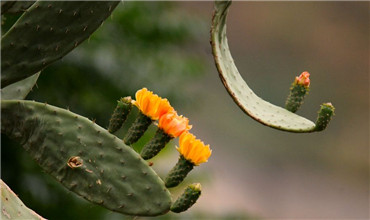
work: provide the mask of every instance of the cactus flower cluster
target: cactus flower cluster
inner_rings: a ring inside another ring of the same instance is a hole
[[[186,176],[194,167],[204,162],[207,162],[212,152],[210,149],[209,145],[205,145],[202,141],[198,139],[191,133],[189,131],[192,127],[189,123],[189,119],[181,115],[178,115],[176,110],[172,107],[167,99],[162,98],[145,88],[144,88],[136,92],[135,96],[136,100],[131,101],[140,111],[135,121],[131,126],[128,133],[124,139],[126,144],[131,144],[136,142],[142,135],[154,120],[158,120],[157,124],[158,128],[155,135],[142,149],[140,154],[143,159],[147,160],[152,158],[160,152],[170,140],[179,137],[179,147],[176,149],[180,152],[180,157],[178,162],[175,166],[169,173],[165,180],[166,187],[172,187],[176,186],[183,181]]]

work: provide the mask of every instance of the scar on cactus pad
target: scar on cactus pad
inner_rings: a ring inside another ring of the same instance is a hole
[[[287,109],[277,106],[266,101],[256,95],[243,79],[238,70],[235,64],[230,51],[226,34],[226,25],[227,17],[231,1],[215,1],[215,8],[212,21],[211,36],[211,43],[214,60],[222,82],[230,95],[238,106],[249,116],[264,125],[281,130],[285,131],[302,133],[307,132],[321,131],[321,129],[317,129],[318,125],[311,121],[294,113],[299,107],[302,104],[304,95],[307,91],[306,90],[302,91],[298,88],[292,91],[293,96],[298,95],[301,97],[290,97],[293,99],[287,100]],[[291,106],[291,102],[295,103]],[[307,82],[302,81],[307,84]]]

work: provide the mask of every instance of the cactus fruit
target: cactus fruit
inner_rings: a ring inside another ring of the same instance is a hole
[[[89,2],[79,1],[75,2],[71,1],[37,1],[26,11],[6,34],[2,37],[1,50],[1,54],[6,55],[1,57],[1,88],[28,77],[43,69],[49,64],[61,58],[76,47],[91,35],[113,11],[120,1],[93,1]]]
[[[134,123],[132,124],[124,138],[124,142],[128,145],[130,145],[138,141],[140,137],[144,134],[152,122],[152,121],[157,120],[163,115],[174,110],[167,99],[162,98],[145,88],[142,89],[137,91],[135,95],[136,100],[132,103],[139,109],[139,113]]]
[[[310,81],[309,76],[311,75],[307,72],[303,72],[300,76],[295,78],[295,80],[292,84],[291,88],[290,89],[290,93],[286,101],[285,108],[289,111],[295,113],[300,107],[303,103],[304,98],[306,94],[307,94],[309,90]]]
[[[318,113],[318,117],[316,121],[316,125],[315,129],[318,131],[324,130],[327,126],[329,122],[334,114],[334,110],[335,110],[334,106],[330,103],[325,103],[323,104],[322,104],[320,109]]]
[[[35,85],[40,74],[40,72],[29,77],[17,82],[10,85],[9,85],[1,90],[1,98],[2,100],[21,99],[25,99],[25,98]]]
[[[211,40],[212,50],[216,66],[220,77],[225,87],[236,103],[245,113],[257,121],[265,125],[281,130],[292,132],[307,132],[320,131],[315,128],[315,123],[307,119],[278,106],[272,104],[258,97],[250,88],[241,76],[234,62],[229,49],[226,33],[226,21],[229,7],[231,4],[231,0],[226,1],[215,1],[215,9],[212,21],[211,36]]]
[[[165,180],[165,184],[168,188],[176,186],[182,182],[187,175],[193,168],[193,167],[201,164],[208,161],[208,159],[211,155],[212,151],[210,150],[209,145],[205,145],[202,141],[198,139],[192,134],[188,132],[184,132],[180,137],[179,144],[180,147],[176,148],[179,151],[180,155],[179,159],[177,163],[168,174]]]
[[[171,188],[176,186],[180,184],[185,178],[189,172],[193,169],[194,165],[192,162],[186,159],[185,158],[185,157],[181,155],[177,163],[169,172],[166,178],[165,179],[165,185],[167,188]]]
[[[151,118],[150,118],[142,113],[143,112],[139,112],[134,122],[129,129],[126,134],[123,140],[124,140],[124,143],[128,145],[131,145],[137,142],[142,136],[151,124],[152,122]]]
[[[24,205],[24,204],[10,188],[0,179],[1,199],[1,219],[5,220],[6,219],[25,219],[44,220],[44,218],[39,215],[35,212]]]
[[[10,137],[19,141],[30,155],[36,160],[43,169],[70,190],[90,201],[105,207],[111,210],[130,215],[147,216],[153,216],[163,214],[169,211],[171,203],[170,193],[165,187],[163,182],[158,176],[136,152],[126,145],[118,138],[88,119],[66,110],[33,101],[9,100],[1,100],[1,131]]]
[[[158,128],[154,137],[143,147],[141,152],[140,154],[143,159],[146,160],[150,159],[158,154],[173,137],[172,137],[164,132],[162,129]]]
[[[200,183],[195,183],[197,184],[192,184],[187,187],[184,191],[182,195],[178,198],[170,208],[172,212],[179,213],[185,211],[191,207],[197,200],[201,194],[201,187]]]
[[[131,97],[124,97],[117,101],[117,105],[111,117],[110,122],[108,127],[108,131],[111,133],[113,133],[120,129],[127,118],[132,108],[132,106],[131,101],[132,101]]]
[[[158,129],[155,135],[143,148],[141,152],[141,156],[145,159],[149,159],[157,155],[165,146],[170,140],[181,135],[183,132],[187,131],[193,127],[189,124],[189,120],[186,117],[178,116],[175,111],[171,111],[161,116],[158,123]]]

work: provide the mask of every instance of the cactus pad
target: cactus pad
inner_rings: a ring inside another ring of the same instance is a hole
[[[1,46],[1,54],[3,54],[1,61],[1,68],[2,72],[1,79],[1,87],[4,87],[34,74],[44,68],[49,64],[61,58],[90,36],[103,22],[112,12],[119,2],[105,1],[38,1],[31,6],[19,19],[7,33],[3,36]]]
[[[17,82],[10,85],[2,89],[1,90],[1,98],[2,100],[21,99],[25,99],[25,98],[32,89],[36,83],[40,74],[40,72],[38,73],[33,75],[29,77]]]
[[[2,116],[1,121],[1,131],[21,143],[26,150],[39,164],[43,169],[66,187],[89,201],[105,207],[111,210],[130,215],[147,216],[153,216],[163,214],[169,211],[171,203],[170,193],[165,187],[163,182],[159,177],[140,156],[118,138],[88,119],[69,111],[45,104],[30,101],[10,100],[12,101],[2,100],[1,105]]]
[[[315,124],[311,121],[307,119],[278,106],[272,104],[260,98],[251,90],[238,71],[229,49],[226,33],[226,20],[229,6],[231,5],[231,1],[215,1],[215,10],[212,21],[211,38],[212,49],[215,62],[221,79],[225,87],[236,103],[244,112],[254,119],[263,124],[280,130],[295,132],[311,132],[315,131]]]
[[[1,180],[0,179],[1,197],[1,219],[5,220],[6,219],[31,219],[44,220],[44,218],[40,216],[35,212],[24,205],[24,204],[10,188]]]

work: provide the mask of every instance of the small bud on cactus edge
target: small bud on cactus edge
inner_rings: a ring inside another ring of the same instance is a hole
[[[120,129],[125,121],[126,121],[127,117],[130,112],[132,108],[132,106],[131,101],[132,101],[131,97],[124,97],[117,101],[117,105],[111,117],[110,122],[108,127],[108,131],[111,133],[113,133]]]
[[[330,103],[325,103],[323,104],[322,104],[320,109],[318,113],[318,117],[316,121],[315,131],[321,131],[325,129],[329,123],[331,119],[334,114],[335,109],[333,105]]]
[[[171,207],[171,211],[177,213],[179,213],[185,211],[190,208],[193,204],[195,204],[197,200],[201,194],[201,187],[200,183],[195,183],[197,184],[192,184],[187,187],[184,192],[175,202]]]
[[[306,94],[307,94],[309,90],[310,81],[309,76],[311,75],[307,72],[303,72],[299,77],[296,77],[290,89],[290,93],[286,100],[285,108],[289,111],[295,113],[300,107],[303,103],[304,98]]]

